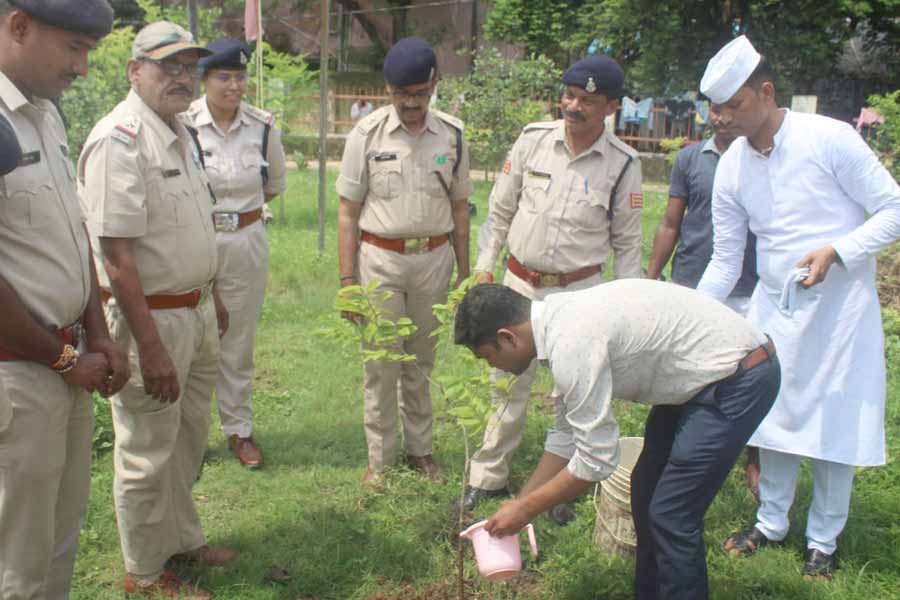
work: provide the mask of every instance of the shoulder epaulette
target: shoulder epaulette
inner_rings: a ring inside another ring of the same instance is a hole
[[[117,123],[110,132],[110,136],[124,143],[129,144],[133,142],[138,136],[142,124],[140,117],[136,115],[130,115]]]
[[[392,105],[387,105],[377,109],[359,121],[356,126],[363,135],[367,135],[379,124],[388,118]]]
[[[435,116],[449,124],[460,131],[464,131],[464,124],[462,120],[454,116],[439,110],[431,109]]]
[[[267,125],[273,126],[275,122],[275,118],[273,114],[251,105],[247,104],[243,104],[242,108],[247,115]]]
[[[523,129],[523,133],[530,131],[554,129],[559,125],[559,120],[553,121],[543,121],[533,122],[526,125]]]
[[[638,157],[639,153],[632,147],[621,140],[611,132],[607,131],[609,141],[612,146],[621,151],[633,159]]]

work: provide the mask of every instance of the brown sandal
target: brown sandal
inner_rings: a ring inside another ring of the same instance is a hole
[[[726,539],[723,545],[723,549],[727,554],[737,557],[743,557],[751,555],[759,549],[769,544],[776,545],[780,543],[770,540],[754,526],[741,532],[734,534]]]

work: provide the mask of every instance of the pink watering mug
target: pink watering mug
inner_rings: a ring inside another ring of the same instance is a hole
[[[522,561],[518,535],[495,537],[489,534],[483,527],[488,521],[482,521],[472,525],[464,531],[460,533],[460,537],[470,539],[473,545],[480,574],[487,579],[495,582],[508,580],[516,575],[522,569]],[[537,556],[537,545],[533,526],[529,523],[524,529],[527,530],[532,556]]]

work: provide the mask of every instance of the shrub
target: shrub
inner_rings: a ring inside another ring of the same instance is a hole
[[[869,138],[870,145],[879,156],[883,163],[895,178],[900,178],[900,90],[895,90],[894,92],[882,95],[873,95],[868,98],[868,104],[884,118],[885,122],[879,126],[877,133]]]
[[[525,125],[531,122],[550,119],[549,111],[559,98],[561,73],[551,60],[543,56],[534,56],[526,60],[505,59],[496,49],[488,48],[478,53],[471,73],[463,77],[449,78],[441,82],[438,100],[438,107],[459,117],[466,123],[466,134],[473,163],[488,170],[497,170]]]

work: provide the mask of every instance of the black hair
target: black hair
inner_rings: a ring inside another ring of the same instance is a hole
[[[454,329],[454,343],[472,348],[497,341],[497,330],[521,324],[530,319],[531,300],[523,295],[505,286],[497,284],[482,284],[474,287],[467,292],[457,310]]]
[[[753,88],[758,91],[764,82],[768,81],[775,85],[776,81],[776,75],[770,63],[765,56],[761,56],[759,63],[743,85]]]

